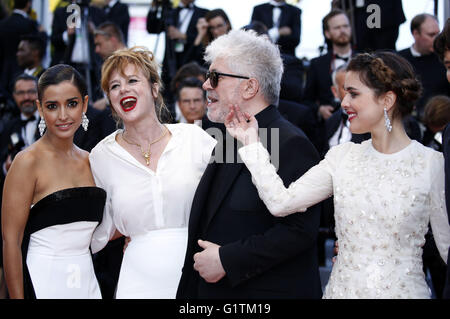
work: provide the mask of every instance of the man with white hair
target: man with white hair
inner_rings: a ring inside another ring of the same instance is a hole
[[[284,218],[277,218],[271,215],[260,198],[252,182],[250,173],[237,156],[235,141],[229,134],[220,139],[213,156],[214,161],[208,165],[196,191],[190,215],[188,244],[183,271],[176,298],[262,298],[320,298],[322,294],[320,282],[316,241],[319,227],[320,207],[313,207],[303,214],[293,214]],[[210,65],[206,80],[203,85],[208,97],[207,116],[212,122],[224,124],[230,105],[238,105],[243,111],[256,116],[261,130],[267,134],[266,144],[279,168],[278,173],[287,186],[319,161],[318,153],[302,131],[283,118],[274,105],[278,100],[283,67],[278,47],[263,36],[259,36],[253,31],[234,30],[212,42],[206,49],[205,59]],[[221,161],[221,153],[226,162]]]

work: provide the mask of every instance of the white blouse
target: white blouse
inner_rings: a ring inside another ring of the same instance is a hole
[[[187,227],[193,198],[200,179],[210,159],[216,140],[198,126],[190,124],[165,124],[172,135],[158,162],[156,171],[152,170],[139,162],[127,151],[116,142],[116,135],[123,131],[118,130],[105,138],[91,151],[89,159],[94,178],[97,186],[105,189],[107,196],[102,223],[94,231],[91,247],[94,254],[103,248],[114,234],[116,229],[124,235],[132,238],[137,235],[142,235],[153,230]]]
[[[444,183],[444,160],[442,154],[413,140],[406,148],[393,154],[383,154],[377,151],[369,140],[359,144],[349,142],[333,147],[326,155],[324,159],[286,189],[272,164],[268,153],[261,143],[254,143],[240,149],[239,154],[251,173],[253,182],[257,187],[260,196],[272,214],[280,217],[299,211],[305,211],[310,206],[334,194],[336,232],[339,242],[339,252],[323,298],[430,298],[430,292],[425,282],[422,264],[422,249],[430,221],[437,247],[443,260],[447,261],[448,250],[450,243],[450,228],[445,204]]]

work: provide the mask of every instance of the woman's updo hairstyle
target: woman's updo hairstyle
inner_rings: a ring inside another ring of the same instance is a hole
[[[394,108],[393,115],[394,118],[398,116],[402,118],[411,113],[417,100],[420,96],[422,91],[422,85],[416,77],[414,70],[410,63],[402,57],[392,52],[377,52],[372,54],[366,53],[359,54],[352,58],[347,68],[347,71],[357,72],[362,82],[368,87],[374,90],[375,97],[378,98],[389,91],[393,91],[397,97]]]
[[[69,65],[63,64],[58,64],[48,68],[40,77],[38,83],[38,99],[42,104],[42,99],[45,91],[49,86],[53,85],[57,85],[63,82],[67,81],[73,84],[77,88],[80,93],[82,100],[87,94],[88,96],[88,91],[86,83],[84,79],[81,75],[76,69]]]

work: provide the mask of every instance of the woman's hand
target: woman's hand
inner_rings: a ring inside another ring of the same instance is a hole
[[[206,33],[209,26],[209,25],[206,19],[204,18],[199,18],[197,22],[196,26],[198,33],[199,34],[203,37]]]
[[[230,111],[225,120],[225,124],[226,128],[230,135],[239,140],[242,144],[247,145],[258,142],[259,138],[258,133],[258,123],[255,117],[250,115],[246,112],[242,113],[240,109],[237,105],[230,106]]]

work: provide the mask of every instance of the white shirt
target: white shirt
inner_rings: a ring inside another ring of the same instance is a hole
[[[417,51],[417,49],[416,51],[412,45],[410,48],[411,53],[413,57],[420,57],[423,55]]]
[[[349,120],[346,121],[345,126],[344,124],[342,120],[341,120],[339,126],[337,130],[334,134],[329,140],[329,147],[330,149],[335,146],[343,143],[351,141],[352,134],[349,128],[350,124]]]
[[[269,3],[275,7],[272,12],[273,26],[272,28],[268,30],[268,32],[269,36],[273,43],[276,43],[279,37],[279,32],[278,27],[279,29],[279,23],[281,12],[281,6],[284,5],[284,2],[277,2],[273,0],[271,0]]]
[[[192,203],[197,186],[210,159],[216,140],[198,126],[189,124],[166,124],[172,136],[160,158],[155,172],[139,162],[129,153],[116,142],[115,137],[123,131],[118,130],[105,138],[91,151],[89,158],[94,178],[97,186],[105,189],[107,196],[103,219],[101,223],[94,233],[91,246],[94,253],[103,248],[114,234],[116,228],[121,233],[132,238],[138,235],[144,235],[154,230],[187,227]]]
[[[21,132],[25,145],[26,148],[35,142],[35,134],[37,127],[39,119],[40,119],[39,112],[36,110],[34,114],[36,120],[27,122],[25,127],[22,128],[22,132]],[[28,118],[22,114],[21,115],[20,114],[21,120],[25,120]]]
[[[178,26],[179,31],[185,34],[186,34],[187,30],[193,14],[194,13],[194,9],[192,8],[182,8],[179,13]]]

